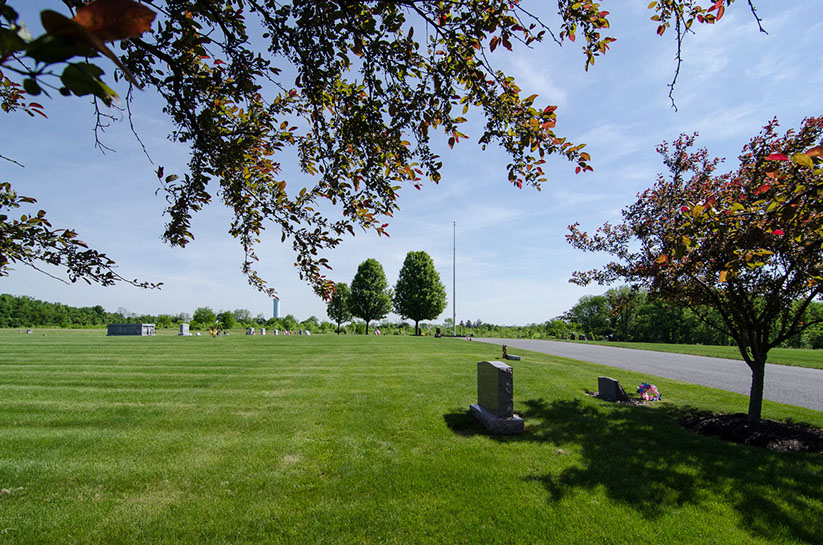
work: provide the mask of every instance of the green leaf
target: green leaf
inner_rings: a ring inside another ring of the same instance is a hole
[[[61,36],[43,35],[38,38],[26,48],[27,55],[38,62],[46,64],[52,64],[64,62],[76,56],[85,57],[96,57],[97,53],[94,49],[86,45]]]
[[[0,53],[5,56],[15,52],[23,50],[26,46],[26,42],[20,37],[19,33],[11,29],[5,28],[0,28]]]
[[[42,91],[37,81],[31,78],[25,78],[22,83],[25,91],[29,94],[34,96],[39,95]]]
[[[809,156],[801,152],[797,152],[790,157],[792,162],[801,166],[805,166],[809,168],[813,168],[814,164],[812,160]]]
[[[103,70],[95,65],[88,63],[71,63],[65,68],[61,77],[61,81],[65,87],[78,96],[83,96],[91,94],[98,97],[108,105],[110,105],[113,99],[118,95],[98,78],[103,74]]]

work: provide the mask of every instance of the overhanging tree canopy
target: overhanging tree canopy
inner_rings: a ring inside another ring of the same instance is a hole
[[[486,121],[478,142],[499,145],[511,156],[507,179],[518,187],[541,184],[546,178],[541,165],[549,155],[560,155],[575,164],[577,172],[590,170],[588,153],[555,132],[556,106],[537,104],[535,95],[523,97],[514,80],[489,62],[488,52],[541,41],[548,29],[516,0],[291,0],[139,0],[63,0],[63,4],[77,11],[73,20],[54,12],[43,12],[45,35],[30,39],[8,0],[0,0],[0,97],[5,112],[42,113],[43,107],[27,98],[49,88],[110,103],[115,93],[103,80],[103,68],[85,58],[101,53],[115,61],[122,75],[160,94],[176,127],[171,137],[192,147],[187,172],[174,174],[157,168],[159,184],[168,201],[165,241],[184,247],[192,238],[191,217],[218,196],[235,214],[228,232],[239,239],[245,251],[243,270],[253,286],[272,292],[255,270],[256,246],[269,221],[293,242],[300,274],[325,296],[333,284],[322,273],[328,262],[319,252],[338,246],[343,235],[361,227],[384,235],[388,220],[397,209],[398,188],[441,179],[441,160],[432,149],[432,133],[442,130],[450,147],[468,136],[459,129],[473,110]],[[35,266],[40,260],[69,267],[70,277],[108,283],[120,280],[103,254],[70,252],[82,247],[71,230],[43,231],[45,218],[35,213],[20,221],[0,217],[3,233],[18,241],[33,240],[43,251],[25,253],[25,243],[4,245],[0,259],[0,275],[15,261]],[[561,21],[555,40],[582,38],[587,68],[615,39],[601,34],[610,24],[599,3],[557,0]],[[720,0],[702,6],[693,0],[666,0],[651,3],[658,35],[673,27],[679,44],[694,21],[714,23],[734,0]],[[289,186],[281,176],[281,155],[289,148],[296,150],[301,171],[312,181],[305,187]],[[102,43],[124,39],[120,59]],[[23,201],[8,187],[4,211]],[[320,211],[321,203],[330,203],[335,212]],[[146,9],[158,13],[154,24]]]

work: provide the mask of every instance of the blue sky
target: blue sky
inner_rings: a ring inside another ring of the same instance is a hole
[[[558,104],[558,133],[587,145],[595,172],[574,176],[573,166],[558,159],[549,160],[549,180],[540,191],[513,188],[506,180],[507,156],[495,148],[483,151],[475,144],[480,120],[470,119],[467,132],[472,139],[450,150],[442,141],[443,177],[441,184],[400,190],[400,210],[390,222],[390,238],[360,232],[329,254],[332,280],[350,282],[360,261],[373,257],[382,263],[390,284],[394,284],[407,251],[426,250],[433,258],[449,294],[449,304],[441,319],[452,316],[452,221],[457,222],[457,319],[507,324],[542,322],[563,313],[584,294],[602,293],[607,287],[580,288],[567,282],[573,271],[600,265],[605,258],[577,252],[565,242],[566,226],[579,220],[589,230],[620,217],[620,210],[633,202],[637,193],[653,184],[662,165],[654,149],[662,140],[674,140],[681,132],[700,132],[699,143],[732,167],[741,148],[771,118],[777,115],[783,128],[797,127],[804,117],[818,115],[823,79],[819,36],[823,35],[823,1],[797,0],[790,3],[759,1],[758,8],[768,35],[761,34],[745,2],[737,2],[716,26],[700,25],[684,44],[682,69],[675,93],[677,112],[671,106],[667,86],[675,71],[673,35],[657,36],[645,2],[602,2],[611,13],[611,33],[618,39],[587,73],[579,46],[570,43],[561,48],[548,41],[531,50],[522,47],[505,54],[499,49],[491,58],[515,77],[525,95],[539,94],[537,105]],[[241,272],[242,250],[227,231],[231,215],[218,201],[193,218],[194,242],[184,249],[167,247],[162,241],[164,200],[156,195],[154,168],[124,122],[112,124],[103,141],[117,152],[104,154],[94,148],[92,108],[84,98],[42,100],[50,119],[7,116],[1,154],[21,162],[26,168],[0,161],[0,178],[11,181],[19,193],[37,198],[55,226],[75,227],[83,240],[114,258],[125,277],[165,283],[161,291],[144,291],[127,285],[105,288],[82,284],[66,285],[21,265],[0,281],[0,292],[81,306],[103,305],[109,311],[125,308],[134,313],[190,313],[200,305],[223,311],[242,308],[271,317],[271,301],[248,285]],[[325,304],[298,277],[290,244],[280,244],[280,233],[271,230],[259,249],[259,271],[280,292],[282,314],[326,319]],[[183,172],[188,150],[166,138],[171,128],[155,95],[141,91],[134,106],[134,124],[155,163],[165,165],[166,172]],[[59,1],[18,1],[15,6],[35,33],[40,9],[65,10]],[[555,19],[548,2],[522,0],[523,5],[551,24]],[[286,175],[294,168],[284,163]]]

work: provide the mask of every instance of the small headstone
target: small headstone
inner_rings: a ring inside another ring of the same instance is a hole
[[[178,336],[191,336],[190,327],[191,326],[187,323],[181,323],[180,326],[180,330]]]
[[[275,329],[273,332],[273,334],[277,336],[278,334],[279,336],[279,330]]]
[[[201,336],[201,333],[200,332],[196,332],[196,336]]]
[[[490,433],[498,435],[508,435],[524,433],[524,420],[513,413],[513,368],[499,361],[483,361],[477,363],[478,397],[478,403],[470,405],[470,412]]]
[[[266,333],[266,329],[265,328],[261,328],[261,335],[265,335],[264,336],[268,333]]]
[[[598,396],[602,399],[609,401],[628,401],[628,396],[619,382],[613,378],[601,376],[602,377],[598,377]]]
[[[253,327],[249,327],[246,333],[246,335],[255,335],[255,328]]]
[[[33,334],[33,329],[29,328],[28,328],[26,332],[28,334]]]
[[[518,356],[509,354],[507,349],[507,345],[502,345],[503,351],[503,359],[514,361],[519,361],[522,359]]]
[[[309,330],[305,330],[305,335],[310,336],[311,334]]]

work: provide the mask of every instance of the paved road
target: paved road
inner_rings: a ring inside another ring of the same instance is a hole
[[[506,344],[510,347],[585,361],[616,367],[748,395],[751,387],[751,372],[743,361],[689,355],[630,349],[582,343],[519,339],[475,338],[475,340],[499,345]],[[773,401],[823,411],[823,370],[766,364],[764,398]]]

